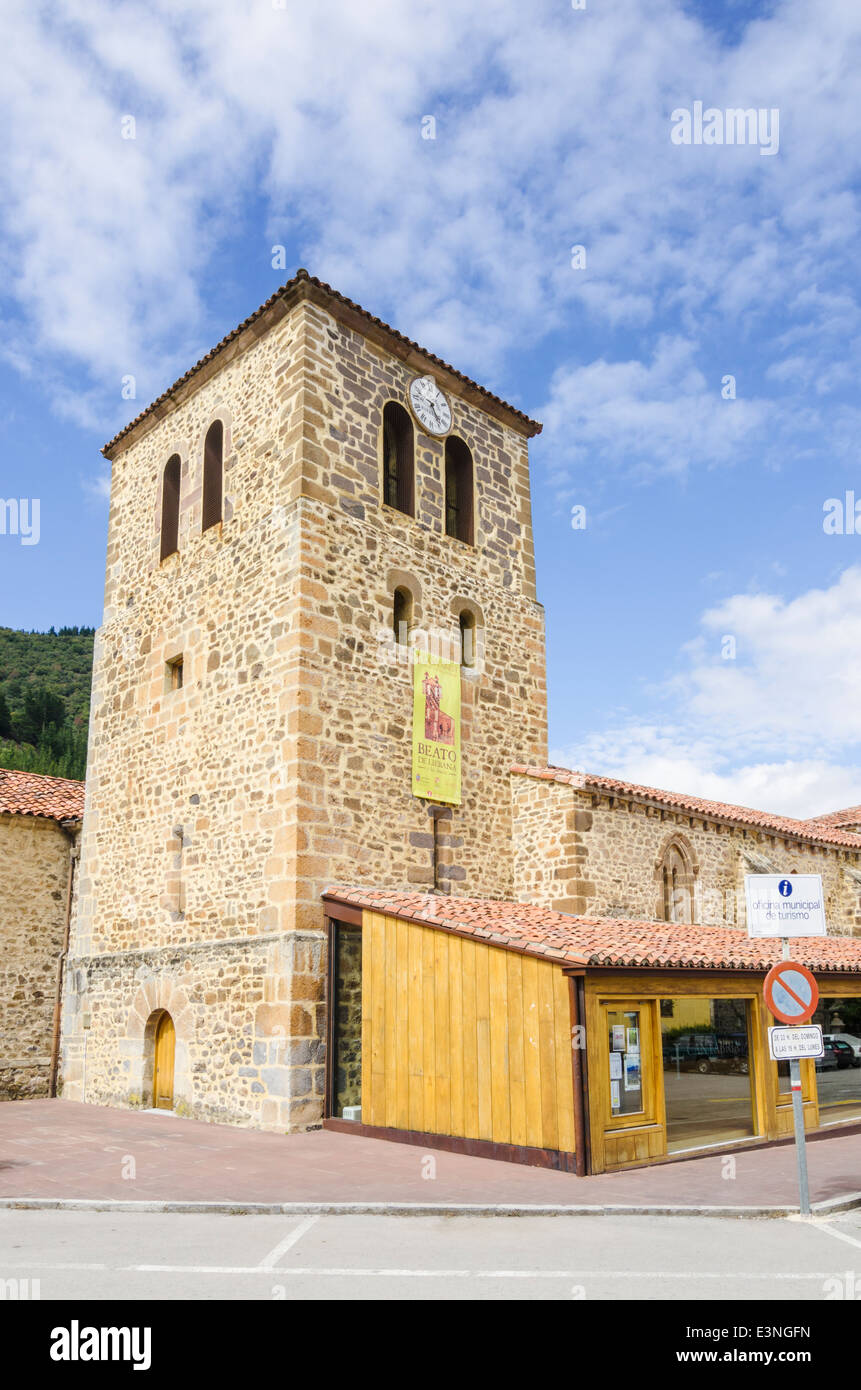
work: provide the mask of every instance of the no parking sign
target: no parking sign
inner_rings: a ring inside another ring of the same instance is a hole
[[[766,1004],[774,1016],[785,1024],[804,1024],[814,1015],[818,1002],[818,986],[812,973],[800,963],[790,960],[785,960],[771,968],[764,981],[764,995]]]
[[[807,1024],[816,1010],[819,996],[815,978],[805,966],[789,958],[789,938],[827,935],[827,927],[821,875],[784,874],[745,875],[747,930],[749,937],[781,937],[784,959],[768,971],[764,983],[765,1003],[775,1017],[789,1028],[769,1030],[770,1049],[774,1060],[780,1060],[773,1048],[775,1034],[795,1034],[797,1025]],[[800,1036],[804,1030],[798,1027],[798,1036],[783,1038],[783,1055],[789,1063],[795,1140],[798,1165],[801,1214],[810,1214],[800,1057],[812,1055]]]

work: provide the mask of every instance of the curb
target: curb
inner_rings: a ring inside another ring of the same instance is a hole
[[[442,1216],[452,1217],[587,1216],[693,1216],[741,1219],[820,1218],[861,1207],[861,1192],[813,1204],[811,1218],[802,1218],[795,1206],[752,1206],[615,1204],[595,1205],[423,1203],[351,1201],[265,1202],[168,1200],[76,1199],[25,1197],[0,1197],[0,1210],[23,1210],[173,1214],[269,1215],[290,1216],[313,1215]]]

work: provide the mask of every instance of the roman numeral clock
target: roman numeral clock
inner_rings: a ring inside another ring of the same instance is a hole
[[[409,388],[409,401],[415,416],[428,434],[439,437],[448,433],[452,424],[452,413],[448,399],[430,375],[414,379]]]

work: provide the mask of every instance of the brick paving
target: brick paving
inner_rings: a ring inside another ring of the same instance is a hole
[[[693,1207],[792,1207],[798,1203],[793,1145],[736,1152],[734,1179],[724,1178],[725,1155],[711,1155],[659,1166],[580,1179],[575,1175],[328,1131],[285,1136],[179,1118],[167,1112],[123,1111],[57,1099],[0,1103],[0,1197],[140,1201],[200,1201],[244,1203],[343,1202],[444,1204],[585,1205],[593,1206],[646,1205]],[[842,1198],[861,1191],[861,1133],[841,1132],[807,1144],[813,1202]],[[435,1160],[435,1178],[425,1178],[428,1154]],[[124,1177],[132,1159],[135,1177]]]

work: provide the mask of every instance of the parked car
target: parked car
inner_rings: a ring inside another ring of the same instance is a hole
[[[815,1059],[815,1067],[817,1071],[836,1070],[840,1068],[837,1052],[833,1044],[824,1041],[823,1046],[823,1056]]]
[[[861,1058],[858,1058],[849,1043],[832,1036],[827,1045],[836,1055],[839,1069],[861,1066]]]
[[[854,1054],[861,1065],[861,1038],[851,1034],[841,1033],[824,1034],[824,1042],[839,1041],[847,1043],[852,1049]]]
[[[676,1066],[681,1070],[694,1070],[701,1074],[720,1071],[747,1074],[749,1069],[747,1034],[694,1033],[681,1035],[663,1045],[664,1068]]]

